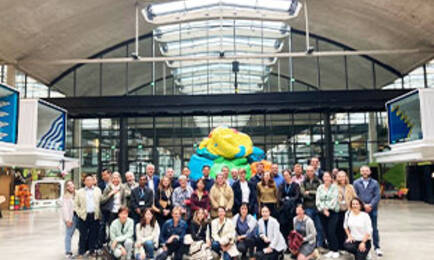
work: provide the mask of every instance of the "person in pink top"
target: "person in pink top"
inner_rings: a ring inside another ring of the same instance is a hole
[[[302,165],[300,164],[295,164],[293,170],[294,176],[293,174],[292,181],[298,183],[300,185],[302,184],[305,179],[305,177],[303,173]]]

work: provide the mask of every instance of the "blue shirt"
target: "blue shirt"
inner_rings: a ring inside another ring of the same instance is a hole
[[[162,245],[166,244],[167,240],[173,235],[177,235],[179,236],[179,240],[182,244],[187,229],[187,225],[185,221],[181,219],[179,221],[177,226],[175,228],[174,224],[173,219],[168,219],[163,225],[159,240],[160,240],[160,244]]]
[[[278,174],[274,177],[274,181],[275,183],[277,188],[279,188],[284,181],[284,179],[281,174],[277,173]]]
[[[93,186],[92,188],[85,187],[86,195],[86,209],[87,213],[94,213],[95,211],[94,191],[95,190]]]

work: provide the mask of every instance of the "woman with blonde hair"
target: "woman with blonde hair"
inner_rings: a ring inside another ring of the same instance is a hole
[[[122,184],[122,180],[121,176],[119,172],[114,172],[111,177],[111,184],[107,185],[102,195],[101,202],[102,207],[109,210],[110,212],[109,222],[107,224],[109,225],[117,218],[119,209],[127,206],[127,195],[125,187]]]
[[[161,227],[168,219],[172,218],[171,217],[171,211],[173,207],[172,203],[172,199],[173,189],[171,184],[171,180],[168,176],[164,176],[161,180],[155,195],[155,207],[158,208],[159,212],[158,211],[157,219]]]
[[[62,210],[63,214],[63,219],[65,223],[66,230],[65,239],[65,253],[67,258],[72,257],[71,244],[71,240],[76,228],[77,222],[77,217],[74,211],[74,206],[75,188],[74,184],[71,180],[65,181],[65,190],[63,198],[63,206]]]
[[[339,203],[338,222],[337,227],[337,234],[339,251],[344,249],[344,243],[346,238],[346,234],[343,226],[344,224],[345,214],[350,207],[350,202],[355,198],[357,198],[357,195],[353,187],[349,182],[349,179],[345,171],[339,171],[336,176],[336,182],[338,189],[339,193],[338,197]]]

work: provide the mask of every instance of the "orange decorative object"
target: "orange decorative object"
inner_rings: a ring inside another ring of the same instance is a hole
[[[15,187],[15,196],[18,197],[20,202],[19,207],[21,209],[25,208],[24,207],[28,209],[30,208],[31,195],[29,187],[25,184],[22,184]]]
[[[264,171],[266,172],[271,170],[271,164],[272,164],[271,162],[266,160],[263,160],[260,162],[264,164]],[[251,167],[252,177],[256,174],[257,170],[256,167],[259,162],[255,162],[250,165]]]

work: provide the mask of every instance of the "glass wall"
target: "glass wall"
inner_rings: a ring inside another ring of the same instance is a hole
[[[197,117],[199,116],[128,118],[128,163],[129,169],[139,175],[144,173],[146,164],[152,163],[158,166],[159,174],[164,173],[167,168],[175,168],[176,175],[180,173],[182,166],[188,165],[189,160],[202,140],[214,127],[221,126],[231,127],[250,135],[254,145],[264,149],[268,160],[278,163],[281,169],[293,167],[294,163],[300,163],[306,166],[312,156],[318,156],[323,163],[325,159],[325,139],[324,114],[314,113],[302,114],[267,114]],[[385,113],[375,113],[377,132],[377,136],[370,140],[368,135],[369,113],[333,113],[330,118],[334,156],[333,166],[352,172],[357,172],[361,165],[369,163],[368,143],[373,142],[381,149],[387,144],[387,137]],[[110,168],[114,171],[118,170],[119,150],[119,118],[111,119],[81,119],[81,147],[69,146],[68,150],[82,155],[82,172],[96,173],[103,168]]]

